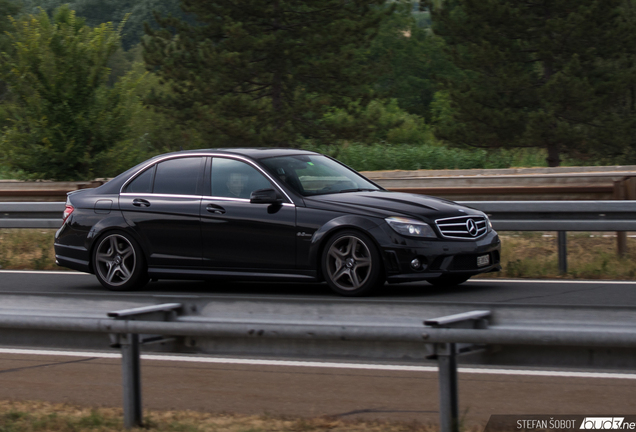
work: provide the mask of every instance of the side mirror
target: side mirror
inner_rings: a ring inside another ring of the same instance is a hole
[[[250,203],[257,204],[270,204],[281,203],[282,200],[274,189],[259,189],[261,190],[256,190],[251,193],[250,198]]]

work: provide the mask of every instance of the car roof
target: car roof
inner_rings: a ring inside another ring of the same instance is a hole
[[[285,148],[212,148],[211,149],[185,150],[168,154],[172,155],[185,154],[190,155],[216,153],[221,154],[246,156],[253,159],[261,159],[280,156],[301,155],[317,155],[318,153],[311,151],[299,149]],[[166,154],[158,156],[166,156]]]
[[[161,159],[167,156],[177,156],[181,155],[186,156],[216,154],[235,155],[247,157],[256,160],[280,156],[303,155],[319,155],[319,153],[303,150],[288,148],[213,148],[209,149],[185,150],[157,155],[137,165],[122,173],[110,181],[96,189],[100,193],[105,194],[114,193],[118,193],[120,188],[131,175],[136,172],[144,166],[149,164],[158,159]]]

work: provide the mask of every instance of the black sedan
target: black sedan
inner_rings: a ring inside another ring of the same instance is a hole
[[[98,188],[71,192],[67,199],[63,225],[56,234],[55,245],[56,260],[59,265],[94,274],[103,286],[111,290],[129,290],[141,288],[151,279],[197,279],[224,278],[299,281],[326,281],[335,292],[349,296],[366,295],[385,282],[427,281],[435,285],[456,285],[476,274],[500,270],[500,240],[483,212],[433,197],[389,192],[332,158],[310,151],[283,149],[212,149],[178,152],[157,156],[125,172]]]

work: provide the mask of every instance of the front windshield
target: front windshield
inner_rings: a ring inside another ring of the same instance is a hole
[[[361,191],[375,191],[380,189],[357,173],[329,158],[321,155],[294,155],[269,158],[260,161],[274,175],[300,194],[305,196]]]

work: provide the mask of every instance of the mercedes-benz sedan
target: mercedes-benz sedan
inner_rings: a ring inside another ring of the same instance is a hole
[[[365,295],[386,282],[427,281],[435,285],[456,285],[476,274],[500,270],[500,241],[485,213],[449,201],[428,196],[389,192],[332,158],[310,151],[283,149],[209,149],[160,155],[138,165],[99,187],[69,193],[62,226],[56,234],[55,249],[57,263],[68,268],[95,274],[101,284],[111,290],[138,290],[151,279],[198,279],[231,278],[246,280],[326,281],[335,292],[347,296]]]

